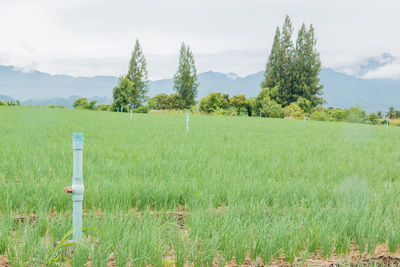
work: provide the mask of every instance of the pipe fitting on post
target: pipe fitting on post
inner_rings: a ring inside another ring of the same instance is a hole
[[[82,180],[81,182],[73,182],[72,187],[72,200],[75,201],[83,201],[84,187]]]

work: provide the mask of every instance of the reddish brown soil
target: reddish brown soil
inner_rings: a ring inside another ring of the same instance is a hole
[[[2,255],[4,256],[0,256],[0,267],[7,267],[11,266],[8,258],[6,255]]]

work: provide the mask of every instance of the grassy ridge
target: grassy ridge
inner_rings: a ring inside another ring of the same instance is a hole
[[[84,226],[99,229],[103,234],[96,234],[87,230],[89,240],[97,240],[96,249],[91,248],[90,242],[83,242],[74,258],[76,266],[87,261],[89,253],[93,262],[101,264],[106,261],[110,252],[114,252],[118,263],[163,265],[168,248],[173,249],[178,265],[186,260],[202,265],[212,262],[216,252],[229,261],[234,255],[241,263],[249,251],[253,258],[260,256],[267,262],[282,253],[289,260],[322,247],[327,256],[335,246],[336,252],[347,252],[352,242],[363,248],[367,245],[371,251],[377,243],[388,242],[391,249],[395,249],[400,240],[399,189],[400,128],[355,124],[258,118],[205,116],[195,115],[190,117],[190,133],[185,133],[185,115],[161,114],[135,114],[132,122],[129,114],[19,107],[15,108],[0,108],[0,254],[7,254],[16,266],[29,260],[43,258],[46,250],[46,239],[59,240],[71,226],[72,201],[70,196],[63,193],[62,188],[72,182],[72,132],[82,132],[85,138],[83,174],[85,186],[84,207],[86,211]],[[15,225],[14,215],[36,213],[34,223],[28,221]],[[176,211],[180,205],[184,207],[184,226],[178,226]]]

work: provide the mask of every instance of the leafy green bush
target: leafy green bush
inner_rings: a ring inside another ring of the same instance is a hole
[[[348,114],[345,110],[339,109],[334,109],[331,114],[332,118],[334,118],[335,121],[342,121],[346,119],[348,115]]]
[[[362,122],[362,119],[366,116],[366,112],[365,111],[360,109],[356,107],[352,107],[346,110],[347,114],[347,119],[345,119],[349,122]]]
[[[277,118],[283,118],[284,116],[284,112],[282,106],[277,103],[273,100],[267,99],[269,98],[264,98],[261,102],[261,111],[262,115],[266,117]]]
[[[181,95],[176,93],[174,94],[170,94],[166,99],[166,103],[167,109],[183,109],[185,105],[185,103]]]
[[[312,109],[312,107],[313,107],[311,102],[307,99],[302,97],[299,97],[296,102],[299,107],[306,113],[310,113]]]
[[[320,121],[326,121],[330,119],[329,115],[323,112],[315,111],[312,115],[313,120]]]
[[[142,106],[133,111],[136,113],[148,113],[149,111],[149,107],[147,106]]]
[[[112,111],[112,107],[111,105],[101,104],[99,105],[95,108],[95,109],[99,111]]]
[[[227,94],[215,93],[210,93],[209,95],[201,99],[199,107],[199,110],[202,112],[209,113],[213,113],[217,111],[217,110],[226,109],[229,107],[229,97]]]
[[[374,125],[378,123],[379,121],[379,116],[375,113],[370,113],[372,114],[368,114],[363,120],[363,123],[371,124]]]
[[[148,105],[150,109],[159,110],[163,110],[168,109],[167,101],[168,95],[166,94],[159,94],[153,97],[148,101]]]
[[[380,120],[380,124],[385,125],[386,125],[387,121],[387,119],[382,119],[384,120]],[[390,125],[391,124],[390,119],[388,123]]]
[[[55,108],[64,109],[68,109],[68,107],[61,105],[60,105],[48,104],[50,105],[46,105],[45,107],[50,108]]]
[[[89,109],[90,106],[87,100],[87,98],[83,97],[81,98],[80,98],[74,101],[73,106],[76,109]]]
[[[236,109],[231,107],[227,109],[224,113],[224,115],[231,116],[236,116],[238,115]]]
[[[238,115],[243,116],[248,116],[248,111],[246,107],[241,107],[238,111]]]
[[[298,118],[303,116],[303,111],[299,106],[297,103],[294,102],[284,108],[284,113],[285,117],[293,117]]]
[[[246,106],[248,114],[248,116],[257,116],[256,107],[256,98],[248,98],[246,102]]]
[[[6,102],[0,101],[0,106],[8,106],[8,104]]]
[[[246,113],[247,111],[246,107],[247,101],[247,99],[245,95],[243,94],[238,94],[240,95],[235,95],[231,98],[229,100],[230,106],[236,108],[238,114],[241,114],[241,109],[246,109]]]

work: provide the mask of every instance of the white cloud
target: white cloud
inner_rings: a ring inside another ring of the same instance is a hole
[[[399,61],[384,66],[366,73],[363,77],[363,78],[368,79],[400,79],[400,61]]]
[[[400,2],[396,0],[303,0],[247,0],[130,0],[84,0],[35,0],[1,0],[0,5],[0,64],[13,65],[26,68],[35,65],[39,70],[54,73],[64,73],[79,76],[90,75],[117,75],[126,71],[128,61],[135,39],[139,38],[148,58],[151,79],[169,77],[175,72],[179,45],[183,40],[193,48],[199,72],[210,70],[237,73],[242,76],[263,69],[271,45],[276,26],[281,25],[286,14],[290,14],[297,32],[302,22],[314,24],[317,33],[318,45],[323,65],[327,67],[347,66],[364,58],[387,52],[400,56],[400,35],[396,34],[399,26],[397,13],[400,8]]]

